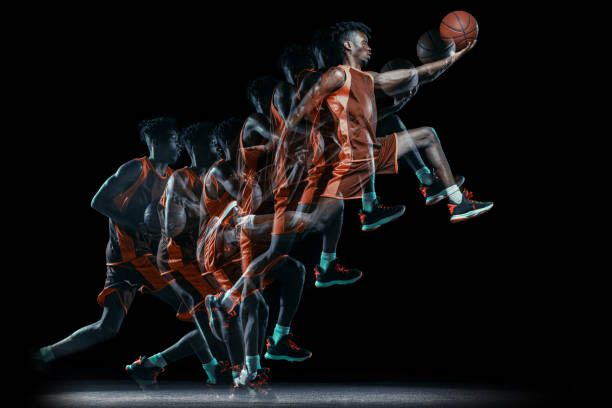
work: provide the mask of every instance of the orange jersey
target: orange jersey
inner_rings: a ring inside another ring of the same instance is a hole
[[[160,175],[147,157],[136,159],[142,163],[142,168],[139,177],[128,189],[114,197],[113,202],[117,209],[122,213],[133,219],[135,223],[143,222],[145,210],[149,204],[159,201],[172,170],[167,166],[165,175]],[[107,264],[116,264],[129,261],[145,255],[154,253],[157,249],[157,241],[153,242],[152,238],[126,228],[109,219],[109,240],[106,252]]]
[[[235,216],[236,202],[227,191],[220,195],[220,184],[216,178],[210,171],[225,161],[221,159],[214,164],[204,178],[205,184],[202,195],[202,200],[208,213],[208,221],[199,237],[197,249],[198,261],[203,276],[215,287],[227,289],[241,276],[241,258],[236,227],[228,222],[231,217]]]
[[[322,123],[326,118],[320,115],[314,126],[318,131],[313,132],[311,139],[315,150],[315,166],[332,164],[336,165],[340,163],[347,165],[355,162],[373,160],[372,148],[375,143],[376,111],[374,88],[374,81],[372,75],[345,65],[337,66],[344,71],[346,80],[343,85],[325,99],[324,105],[332,120],[329,124],[333,124],[333,129],[327,127],[328,123]],[[334,156],[322,155],[320,140],[326,145],[333,144],[338,146]]]
[[[174,237],[169,237],[165,234],[162,226],[162,234],[157,255],[157,262],[160,272],[166,272],[171,270],[175,270],[196,261],[196,251],[200,222],[203,211],[200,211],[200,206],[203,190],[203,183],[199,176],[190,168],[186,167],[185,168],[175,171],[172,177],[184,177],[187,181],[185,189],[178,198],[181,202],[181,206],[185,212],[185,226],[182,232],[178,235]],[[161,211],[160,218],[161,226],[165,225],[166,189],[160,200]]]

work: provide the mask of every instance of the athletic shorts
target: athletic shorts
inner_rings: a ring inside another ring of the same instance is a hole
[[[341,162],[331,166],[327,167],[320,177],[312,178],[312,180],[306,188],[305,194],[311,201],[315,201],[318,194],[322,197],[326,197],[340,199],[361,199],[363,188],[370,180],[372,176],[372,170],[368,161],[359,161],[357,162]],[[374,163],[376,175],[383,174],[398,174],[397,141],[397,134],[393,134],[380,138],[376,138],[377,143],[373,144]]]
[[[116,264],[107,264],[107,275],[103,291],[99,294],[97,300],[100,306],[104,306],[105,299],[110,293],[117,292],[126,314],[137,292],[152,294],[160,298],[178,310],[180,301],[174,295],[167,281],[163,278],[155,265],[155,257],[152,255],[146,255],[129,261]]]

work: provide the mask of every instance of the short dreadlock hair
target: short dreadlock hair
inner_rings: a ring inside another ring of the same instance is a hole
[[[163,141],[169,139],[171,131],[177,131],[177,126],[176,119],[172,117],[159,117],[157,118],[149,119],[141,121],[138,126],[139,129],[140,139],[145,142],[148,140],[156,141],[158,140]]]
[[[363,23],[350,21],[351,22],[339,22],[330,27],[329,32],[330,47],[333,51],[334,65],[340,64],[342,60],[343,45],[345,41],[351,40],[351,32],[360,31],[365,34],[369,40],[371,37],[371,29]]]

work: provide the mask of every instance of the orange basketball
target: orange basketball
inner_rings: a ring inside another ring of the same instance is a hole
[[[456,46],[456,51],[459,51],[466,47],[468,43],[475,40],[478,34],[478,25],[476,19],[470,14],[464,11],[454,11],[445,16],[440,25],[440,36],[443,41],[453,41]]]

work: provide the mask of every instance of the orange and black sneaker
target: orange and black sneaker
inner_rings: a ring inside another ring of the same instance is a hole
[[[308,350],[301,348],[295,344],[292,338],[294,336],[290,333],[281,338],[276,344],[271,336],[267,338],[267,350],[265,354],[265,359],[280,360],[284,360],[292,362],[301,362],[311,357],[312,353]]]
[[[229,361],[219,361],[217,366],[215,368],[215,377],[214,381],[209,378],[207,379],[206,383],[208,387],[217,386],[224,386],[233,385],[233,378],[232,371],[233,367]]]
[[[149,389],[157,387],[157,378],[160,373],[164,371],[164,368],[154,366],[148,367],[144,365],[146,357],[142,356],[131,364],[125,366],[125,370],[141,389]]]
[[[493,206],[493,202],[481,202],[472,200],[472,193],[464,189],[462,192],[462,200],[460,204],[455,204],[449,201],[448,204],[449,211],[451,215],[450,220],[453,224],[454,223],[470,219],[478,216],[490,210]]]
[[[369,231],[374,230],[387,223],[399,218],[405,211],[405,205],[398,205],[390,207],[387,207],[381,204],[380,200],[377,198],[371,211],[360,210],[359,215],[361,222],[363,231]]]
[[[315,286],[318,288],[327,287],[335,285],[346,285],[354,283],[362,277],[362,273],[360,270],[353,268],[348,268],[340,263],[339,259],[335,258],[328,266],[327,270],[323,271],[323,268],[319,265],[315,265],[315,275],[316,279]]]
[[[436,174],[432,185],[428,186],[421,184],[419,188],[425,199],[425,204],[428,206],[435,204],[443,200],[447,195],[446,188],[439,177]],[[464,176],[455,176],[455,183],[458,188],[462,186],[465,180]]]

